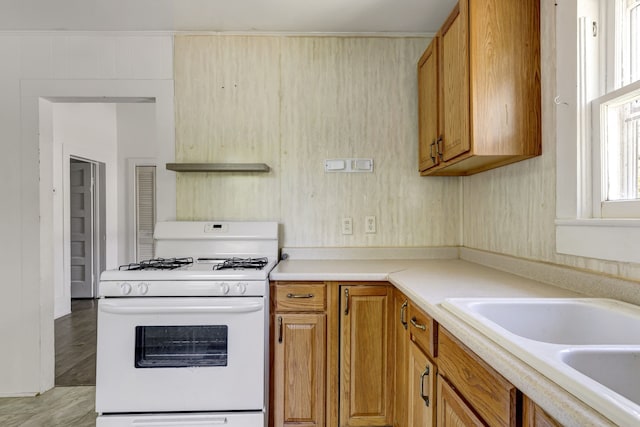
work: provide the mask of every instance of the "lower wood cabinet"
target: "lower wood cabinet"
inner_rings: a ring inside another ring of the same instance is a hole
[[[275,325],[276,333],[271,344],[273,353],[272,370],[273,380],[272,413],[274,426],[302,426],[325,427],[325,399],[326,337],[326,315],[309,313],[301,314],[275,314]]]
[[[439,399],[453,399],[451,395],[441,395],[441,389],[448,393],[447,384],[455,389],[454,393],[470,406],[472,410],[483,423],[492,426],[514,427],[519,424],[517,417],[517,410],[518,394],[517,389],[481,359],[467,348],[443,328],[439,328],[438,337],[438,356],[437,360],[439,376],[443,379],[442,384],[438,383],[438,391]],[[458,408],[460,404],[449,403],[450,409],[445,409],[452,414],[442,413],[444,408],[439,409],[437,418],[439,426],[459,424],[444,424],[454,420],[454,408]]]
[[[561,424],[556,421],[534,402],[526,396],[523,396],[523,420],[522,425],[525,427],[561,427]]]
[[[408,427],[408,411],[409,387],[408,383],[409,373],[409,354],[408,305],[408,298],[401,292],[396,289],[394,292],[393,317],[393,322],[395,350],[394,358],[395,362],[394,367],[394,372],[395,378],[394,385],[395,389],[394,394],[394,427]]]
[[[271,358],[270,403],[269,414],[271,426],[323,427],[327,425],[326,407],[327,331],[326,296],[326,285],[321,282],[312,283],[304,282],[277,282],[271,284],[271,330],[270,350]]]
[[[436,367],[431,361],[415,343],[410,342],[409,359],[408,392],[408,426],[417,426],[426,427],[433,426],[436,418]]]
[[[392,306],[392,287],[388,285],[351,285],[340,287],[341,302],[340,319],[340,423],[340,427],[363,426],[388,426],[392,424],[393,392],[393,349],[390,338],[392,331],[391,318]]]
[[[458,394],[444,378],[438,375],[437,380],[437,427],[482,427],[486,425],[483,422]]]
[[[273,427],[388,427],[466,427],[470,426],[537,427],[556,427],[560,425],[474,353],[398,290],[386,282],[273,282],[271,286],[270,391],[269,425]]]

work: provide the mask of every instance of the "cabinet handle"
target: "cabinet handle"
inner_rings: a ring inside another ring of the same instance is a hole
[[[408,300],[405,300],[403,304],[401,305],[400,314],[400,321],[406,331],[407,327],[408,329],[408,322],[407,322],[405,317],[408,304]]]
[[[345,288],[345,310],[344,314],[347,315],[348,315],[349,311],[349,289],[347,288]]]
[[[410,320],[411,324],[415,327],[424,331],[426,331],[426,325],[422,324],[418,324],[416,321],[416,317],[412,317]]]
[[[433,163],[436,163],[436,157],[433,153],[433,150],[436,143],[436,142],[435,138],[430,145],[430,157]]]
[[[424,401],[426,406],[429,407],[430,403],[430,401],[429,396],[424,394],[424,382],[425,376],[429,376],[430,372],[430,370],[429,366],[425,366],[425,371],[421,374],[420,378],[421,382],[420,392],[420,396]]]
[[[281,343],[282,343],[283,339],[283,323],[282,318],[280,315],[278,318],[278,342]]]
[[[440,135],[437,140],[436,143],[437,154],[441,161],[443,160],[443,137],[444,136]]]
[[[288,295],[287,293],[287,298],[294,299],[304,299],[313,298],[314,296],[315,295],[310,293],[308,294],[295,294],[289,293]]]

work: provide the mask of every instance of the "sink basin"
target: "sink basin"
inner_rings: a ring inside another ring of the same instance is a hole
[[[640,307],[609,299],[583,298],[453,298],[443,301],[442,306],[520,359],[598,411],[618,425],[640,425]]]
[[[517,336],[536,341],[566,345],[640,345],[640,311],[634,306],[616,301],[604,299],[568,299],[524,298],[522,299],[453,299],[443,303],[457,314],[463,310],[462,316],[471,322],[492,323]]]
[[[602,385],[635,403],[640,405],[640,349],[625,349],[610,348],[606,349],[584,349],[563,351],[559,357],[564,363]]]

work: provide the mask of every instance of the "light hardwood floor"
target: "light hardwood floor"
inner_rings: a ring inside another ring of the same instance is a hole
[[[96,415],[94,411],[95,391],[95,386],[81,386],[77,387],[57,387],[35,397],[4,398],[0,399],[0,426],[7,427],[94,427]]]
[[[95,383],[96,327],[97,300],[73,300],[72,305],[72,313],[55,321],[55,349],[56,353],[55,376],[55,388],[35,397],[0,398],[0,427],[95,427]]]

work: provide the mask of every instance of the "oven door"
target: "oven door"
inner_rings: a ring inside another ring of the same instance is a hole
[[[263,297],[155,298],[102,298],[98,304],[97,356],[96,381],[96,412],[101,413],[260,410],[264,409],[265,359],[265,306]]]

